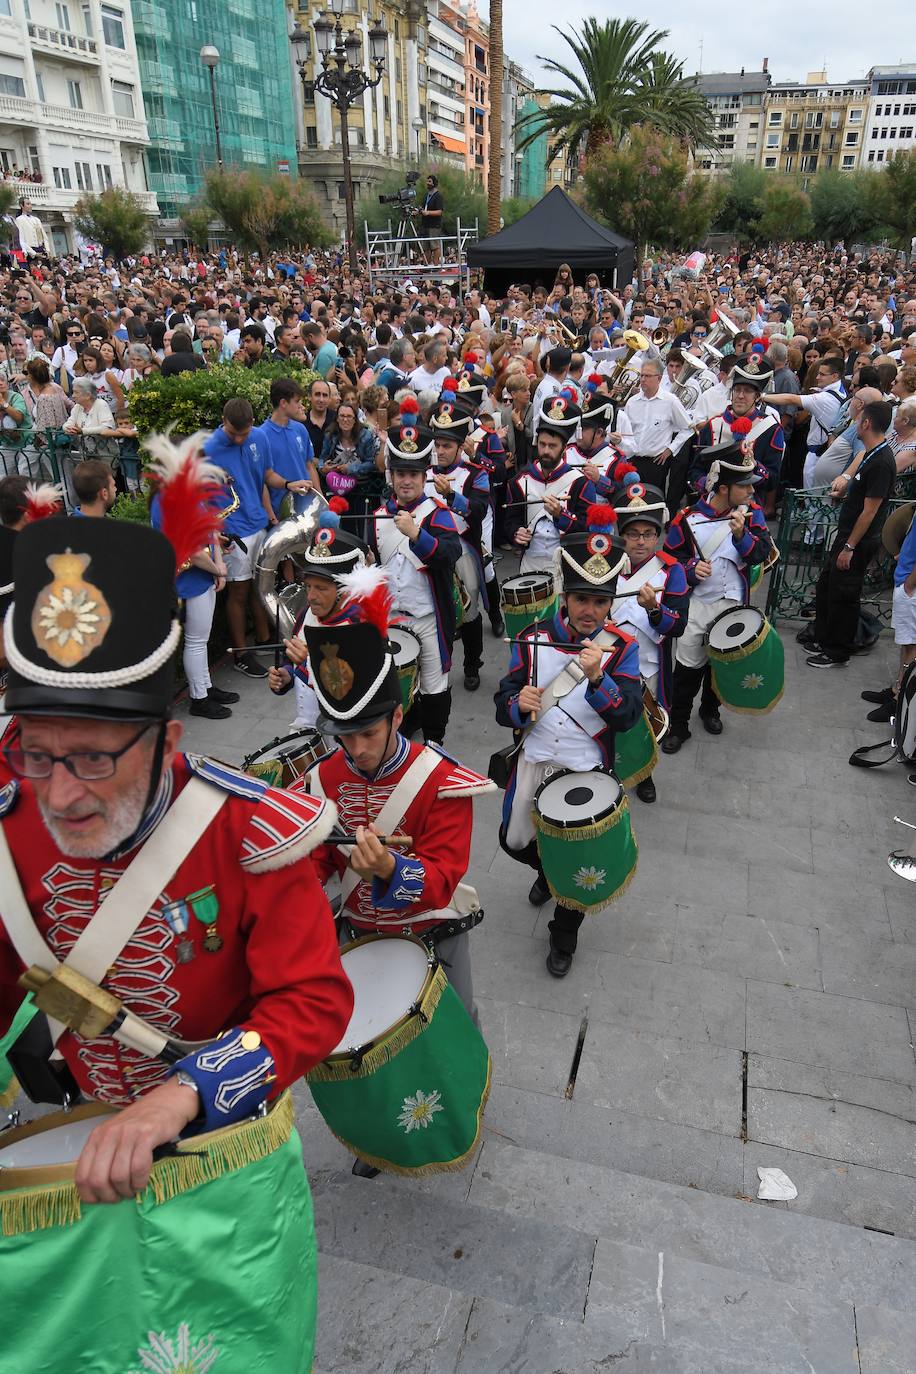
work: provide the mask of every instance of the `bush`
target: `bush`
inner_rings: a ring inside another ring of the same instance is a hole
[[[270,361],[249,369],[240,363],[226,363],[204,370],[183,372],[167,378],[156,375],[137,382],[130,388],[128,402],[129,415],[141,438],[171,428],[179,435],[188,435],[201,429],[212,430],[220,426],[223,407],[228,400],[239,397],[251,402],[257,425],[271,414],[269,394],[271,382],[280,376],[294,376],[306,392],[318,375],[303,364]]]
[[[149,508],[145,493],[139,492],[137,493],[120,493],[111,511],[111,516],[115,519],[143,524],[149,524]]]

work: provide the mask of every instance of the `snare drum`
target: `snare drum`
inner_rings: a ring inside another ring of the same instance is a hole
[[[517,638],[534,621],[552,618],[558,608],[558,597],[553,576],[548,572],[532,572],[512,577],[503,582],[500,591],[500,603],[507,634],[510,638]]]
[[[753,606],[733,608],[722,613],[712,622],[707,633],[708,653],[711,668],[712,684],[723,705],[739,713],[764,714],[773,709],[782,696],[784,685],[784,648],[780,638],[761,611]]]
[[[586,772],[562,770],[543,781],[534,797],[534,822],[539,856],[551,893],[560,904],[592,915],[623,894],[637,869],[638,850],[632,829],[628,799],[616,775],[606,770],[598,769]]]
[[[318,730],[308,729],[276,738],[269,744],[247,756],[242,765],[243,771],[275,787],[287,787],[303,776],[312,764],[333,751],[334,747]]]
[[[202,1370],[227,1362],[227,1369],[271,1368],[309,1374],[313,1360],[317,1286],[312,1208],[288,1092],[265,1115],[178,1143],[175,1153],[154,1162],[149,1183],[139,1195],[113,1204],[82,1206],[74,1185],[75,1163],[90,1133],[113,1110],[98,1103],[52,1114],[0,1134],[0,1284],[5,1306],[2,1369],[30,1370],[137,1369]],[[283,1311],[283,1321],[266,1322],[263,1314]],[[62,1293],[69,1319],[62,1321]]]
[[[418,685],[421,644],[418,636],[404,625],[389,625],[388,638],[394,648],[394,659],[399,678],[403,711],[406,715],[414,701]]]
[[[484,1107],[489,1091],[491,1065],[487,1046],[443,970],[418,938],[370,935],[347,944],[341,951],[342,963],[354,989],[354,1010],[346,1032],[331,1056],[306,1075],[317,1108],[334,1135],[364,1161],[384,1171],[413,1175],[462,1168],[477,1146]]]
[[[643,713],[635,725],[626,731],[618,733],[615,737],[615,772],[624,788],[632,787],[651,775],[658,761],[658,744],[667,732],[669,723],[667,712],[659,704],[648,686],[643,682]]]

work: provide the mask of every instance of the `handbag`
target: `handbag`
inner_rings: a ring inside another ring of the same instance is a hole
[[[872,746],[862,746],[853,751],[849,759],[850,765],[865,768],[873,768],[895,761],[910,764],[916,762],[916,671],[916,659],[905,668],[896,703],[892,738]],[[868,757],[880,750],[889,750],[885,758]]]
[[[521,746],[523,737],[521,734],[515,742],[496,751],[491,755],[488,766],[488,778],[501,790],[505,790],[513,773]]]

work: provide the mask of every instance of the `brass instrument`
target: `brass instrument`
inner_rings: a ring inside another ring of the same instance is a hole
[[[696,405],[701,394],[716,384],[715,378],[710,376],[706,361],[687,352],[677,377],[671,385],[670,391],[679,399],[686,410],[691,411]]]
[[[636,353],[651,350],[652,342],[647,336],[636,330],[626,330],[623,335],[624,345],[627,351],[625,357],[619,359],[608,379],[608,386],[610,397],[618,405],[624,405],[635,392],[639,384],[639,375],[630,369],[630,362]]]
[[[656,347],[660,349],[669,342],[670,336],[667,326],[659,326],[653,333],[652,338],[652,342]]]
[[[304,587],[296,581],[287,584],[278,592],[276,588],[277,572],[280,563],[291,558],[300,573],[304,565],[297,563],[295,555],[308,547],[319,527],[319,517],[328,504],[322,493],[312,491],[306,495],[307,506],[299,513],[278,523],[267,534],[261,546],[255,570],[255,588],[258,596],[280,633],[280,638],[287,638],[291,635],[297,616],[307,605]]]
[[[704,347],[713,350],[717,358],[722,356],[721,349],[722,345],[733,340],[741,331],[739,326],[717,308],[717,320],[704,341]]]

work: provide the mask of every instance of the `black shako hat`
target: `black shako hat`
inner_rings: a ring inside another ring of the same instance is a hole
[[[304,632],[308,648],[311,683],[318,699],[320,710],[315,724],[322,734],[337,736],[362,730],[394,712],[402,703],[401,689],[392,646],[375,623],[368,621],[328,626],[304,626]]]
[[[365,565],[369,547],[353,533],[336,526],[327,526],[319,529],[301,556],[306,575],[324,577],[335,580],[359,567]]]
[[[399,469],[426,472],[433,447],[433,436],[431,430],[420,420],[419,405],[415,396],[410,394],[403,398],[400,404],[400,418],[388,428],[386,443],[386,459],[389,470]]]
[[[536,432],[552,433],[569,442],[573,437],[582,415],[582,411],[569,392],[561,391],[555,395],[546,397],[542,403],[536,426]]]
[[[449,393],[445,393],[436,405],[430,419],[430,427],[435,438],[451,440],[459,445],[463,444],[476,426],[475,415]]]
[[[774,377],[774,365],[762,352],[752,351],[739,357],[729,376],[729,389],[739,382],[754,387],[761,395],[772,388]]]
[[[174,585],[176,571],[173,547],[163,534],[135,523],[96,518],[64,517],[33,522],[17,535],[13,556],[14,599],[4,622],[5,650],[9,665],[6,707],[12,713],[132,719],[166,718],[170,711],[174,680],[174,658],[180,635]]]
[[[621,496],[615,507],[618,529],[622,532],[630,523],[643,522],[651,524],[660,531],[664,528],[669,516],[664,493],[656,487],[637,482],[631,484]]]
[[[758,483],[764,479],[764,474],[758,473],[753,455],[745,451],[741,443],[730,440],[700,450],[697,456],[706,470],[706,490],[709,495],[719,483]]]
[[[557,555],[558,569],[564,593],[574,592],[614,596],[618,575],[626,575],[630,570],[630,562],[622,540],[613,530],[613,512],[605,506],[594,506],[592,512],[607,511],[611,518],[610,523],[597,528],[593,527],[584,532],[574,532],[563,536]]]

